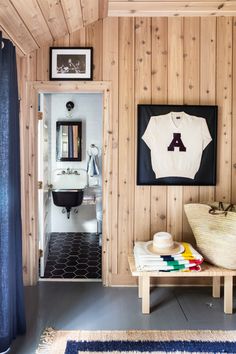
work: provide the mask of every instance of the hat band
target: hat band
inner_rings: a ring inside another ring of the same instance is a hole
[[[154,250],[163,252],[171,250],[175,248],[173,243],[171,246],[167,247],[160,247],[156,246],[153,242],[153,248]]]

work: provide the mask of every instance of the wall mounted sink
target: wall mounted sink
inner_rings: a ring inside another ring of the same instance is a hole
[[[69,220],[70,216],[70,212],[72,207],[76,207],[82,204],[83,199],[84,191],[83,189],[53,189],[52,191],[53,201],[56,206],[66,208],[67,212],[67,217]]]
[[[88,175],[86,170],[84,169],[79,169],[75,170],[68,168],[64,168],[66,169],[57,169],[53,171],[52,177],[52,181],[51,181],[54,187],[54,189],[83,189],[87,187],[88,183]]]

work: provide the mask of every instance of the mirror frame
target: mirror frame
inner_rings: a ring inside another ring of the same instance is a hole
[[[64,161],[81,161],[82,159],[82,122],[80,121],[57,121],[56,124],[56,160],[59,161],[63,162]],[[71,158],[59,157],[59,145],[58,147],[59,140],[60,126],[78,126],[78,139],[80,148],[78,152],[78,157],[76,158]]]

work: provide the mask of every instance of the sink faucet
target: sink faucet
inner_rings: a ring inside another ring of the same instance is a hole
[[[66,173],[67,174],[71,175],[72,174],[78,174],[77,170],[74,170],[70,168],[67,168]]]
[[[79,176],[80,175],[79,170],[82,170],[87,172],[86,170],[81,168],[77,169],[68,168],[65,170],[60,171],[62,172],[57,173],[57,175],[75,175]],[[88,176],[87,177],[88,179]]]

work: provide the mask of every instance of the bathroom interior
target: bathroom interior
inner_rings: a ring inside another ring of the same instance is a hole
[[[39,280],[101,281],[102,228],[102,110],[103,98],[101,93],[66,93],[44,93],[39,95],[38,116],[38,192],[39,233]]]

